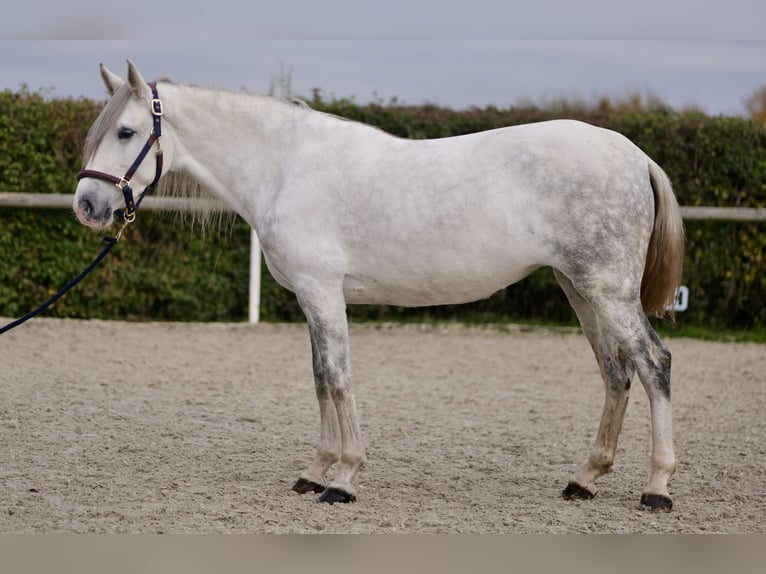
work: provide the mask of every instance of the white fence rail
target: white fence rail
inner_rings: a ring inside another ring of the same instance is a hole
[[[766,222],[766,208],[681,207],[682,216],[686,220],[755,222]],[[0,208],[72,209],[73,194],[48,194],[6,193],[0,192]],[[259,322],[261,261],[260,247],[256,233],[251,229],[249,305],[249,322],[254,323]],[[142,203],[141,210],[181,211],[194,211],[203,209],[207,206],[202,200],[192,201],[177,198],[148,196]],[[684,310],[688,301],[688,293],[681,303],[684,309],[677,308],[677,310]]]
[[[45,194],[0,192],[0,208],[28,208],[51,209],[72,209],[74,194]],[[191,201],[180,198],[147,196],[141,203],[141,210],[184,211],[195,211],[204,209],[207,205],[203,200]]]
[[[727,208],[713,207],[698,207],[690,206],[686,207],[682,206],[681,211],[682,215],[685,220],[733,221],[746,222],[762,222],[766,221],[766,208],[753,208],[731,207]]]
[[[682,216],[686,220],[702,220],[756,222],[766,221],[766,208],[720,207],[681,207]],[[71,209],[73,194],[41,194],[0,192],[0,208],[49,208],[53,209],[62,208]],[[178,198],[148,196],[142,203],[141,210],[188,211],[202,210],[206,205],[203,201],[191,201]]]

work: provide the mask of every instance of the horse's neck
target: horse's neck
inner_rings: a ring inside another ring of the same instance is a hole
[[[276,193],[295,133],[295,114],[301,111],[277,100],[247,94],[176,85],[161,86],[167,121],[174,131],[177,147],[172,169],[185,172],[236,210],[239,214],[252,223],[260,206],[268,203],[268,195]]]

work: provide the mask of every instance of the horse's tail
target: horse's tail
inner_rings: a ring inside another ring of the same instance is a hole
[[[663,316],[674,303],[677,288],[680,284],[683,264],[685,235],[681,213],[668,176],[654,161],[648,158],[650,180],[655,202],[655,217],[653,230],[648,247],[641,287],[641,299],[644,310],[649,315]]]

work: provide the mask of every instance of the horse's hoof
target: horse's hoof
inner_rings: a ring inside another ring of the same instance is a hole
[[[310,492],[319,493],[323,492],[326,488],[322,485],[314,482],[303,478],[299,478],[293,486],[292,490],[300,494],[305,494]]]
[[[575,482],[569,482],[567,486],[562,493],[563,498],[567,500],[588,500],[594,498],[595,494]]]
[[[653,512],[670,512],[672,509],[672,500],[666,496],[658,494],[650,494],[644,493],[641,497],[639,507],[641,510],[645,510]]]
[[[339,489],[331,487],[331,488],[326,489],[318,499],[318,502],[333,504],[337,502],[340,503],[348,503],[356,501],[356,496]]]

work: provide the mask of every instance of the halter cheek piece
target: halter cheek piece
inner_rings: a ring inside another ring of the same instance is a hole
[[[90,178],[102,180],[116,185],[122,192],[125,204],[125,211],[121,214],[127,224],[134,221],[136,212],[147,192],[151,192],[158,182],[162,174],[163,158],[163,153],[160,147],[159,140],[161,136],[161,118],[163,114],[163,107],[157,91],[156,83],[152,82],[148,84],[152,92],[153,98],[150,104],[150,109],[153,121],[152,131],[146,142],[133,163],[123,177],[117,177],[107,173],[94,170],[81,170],[77,176],[78,181],[84,178]],[[134,199],[130,180],[138,169],[155,142],[157,143],[155,176],[153,180],[144,190],[137,203]]]

